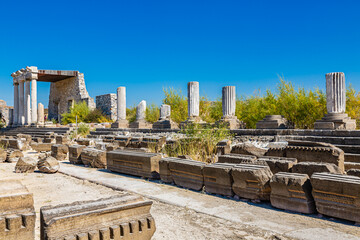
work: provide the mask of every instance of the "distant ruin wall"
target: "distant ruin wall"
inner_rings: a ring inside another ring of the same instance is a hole
[[[74,103],[81,101],[85,101],[91,109],[95,108],[95,104],[93,98],[90,97],[86,89],[84,77],[83,73],[78,73],[78,76],[70,78],[60,81],[51,83],[50,88],[49,102],[48,111],[49,111],[48,115],[48,119],[55,119],[59,121],[61,120],[61,114],[65,113],[72,107]]]
[[[102,111],[105,115],[111,119],[111,120],[116,121],[117,117],[117,98],[116,94],[110,93],[112,94],[108,94],[97,96],[96,97],[96,108]]]
[[[6,125],[9,125],[9,122],[11,125],[12,118],[11,113],[11,109],[13,109],[13,107],[7,106],[6,102],[4,100],[0,100],[0,112],[5,120],[6,121]]]

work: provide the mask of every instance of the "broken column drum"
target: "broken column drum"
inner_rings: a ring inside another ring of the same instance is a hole
[[[139,104],[136,109],[136,120],[144,120],[146,115],[146,101],[144,100],[142,100]]]
[[[170,105],[162,104],[160,108],[160,119],[170,119],[171,109]]]
[[[158,121],[153,124],[153,128],[156,129],[173,129],[178,128],[178,127],[177,123],[173,122],[170,117],[171,113],[171,109],[170,105],[162,104],[160,108],[160,117]]]

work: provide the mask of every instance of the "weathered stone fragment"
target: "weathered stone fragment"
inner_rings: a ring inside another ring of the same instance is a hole
[[[140,148],[141,146],[141,142],[143,141],[143,137],[131,137],[131,138],[128,143],[126,147],[135,148]]]
[[[286,147],[270,147],[265,154],[265,156],[284,157],[286,157]]]
[[[107,164],[106,155],[106,151],[104,151],[92,148],[84,148],[81,153],[81,161],[82,161],[84,165],[93,167],[94,168],[106,168]]]
[[[341,174],[343,172],[334,164],[327,163],[309,162],[302,162],[293,165],[292,170],[293,173],[299,173],[306,174],[310,177],[315,173],[324,172]]]
[[[237,144],[231,148],[231,153],[243,154],[252,155],[259,157],[264,156],[267,151],[267,149],[256,146],[254,144],[250,143],[246,142],[248,143],[243,143]]]
[[[232,179],[231,172],[232,168],[236,165],[232,164],[224,163],[214,163],[216,164],[211,164],[204,166],[203,170],[204,182],[206,192],[214,194],[218,194],[226,196],[233,196],[232,185]]]
[[[30,240],[35,238],[35,223],[36,215],[34,209],[34,204],[33,197],[32,193],[29,193],[28,189],[17,180],[2,180],[0,183],[0,223],[2,227],[0,231],[0,239],[7,240]]]
[[[169,166],[169,161],[179,161],[183,160],[179,158],[167,157],[168,158],[163,158],[159,160],[159,170],[160,178],[163,182],[168,183],[173,183],[173,181],[171,173],[168,164]]]
[[[32,173],[36,169],[37,161],[35,158],[29,157],[20,157],[20,158],[17,162],[16,166],[15,167],[15,172],[18,173]]]
[[[257,157],[252,155],[236,154],[225,154],[227,155],[222,155],[218,156],[218,163],[231,163],[235,164],[244,163],[255,163],[257,159]]]
[[[204,185],[204,181],[203,174],[202,172],[204,167],[206,164],[205,163],[196,161],[183,159],[184,160],[178,161],[179,160],[173,161],[169,161],[169,162],[168,166],[172,176],[172,178],[175,184],[182,187],[192,189],[198,191],[202,189]]]
[[[32,149],[38,152],[49,151],[51,151],[51,146],[52,148],[53,143],[32,143],[31,146]]]
[[[55,139],[53,138],[46,137],[43,139],[43,143],[51,143],[55,144]]]
[[[56,142],[56,144],[67,144],[69,143],[69,139],[65,136],[61,135],[57,135],[55,138]]]
[[[142,141],[140,144],[141,147],[146,148],[150,148],[154,150],[156,152],[160,152],[161,150],[164,146],[166,142],[166,137],[154,136],[146,136],[144,137],[143,137]]]
[[[267,115],[264,119],[257,122],[256,127],[258,129],[284,129],[288,128],[288,121],[283,116],[279,115]]]
[[[311,182],[313,189],[312,193],[315,200],[317,211],[322,214],[347,220],[356,222],[360,223],[360,179],[359,177],[344,175],[328,173],[316,173],[311,176]]]
[[[260,200],[269,200],[271,191],[270,186],[270,181],[273,175],[268,166],[258,165],[242,164],[238,164],[232,169],[233,185],[232,190],[233,188],[234,193],[240,197],[249,199]]]
[[[6,149],[2,148],[0,148],[0,163],[3,162],[5,162],[7,157],[7,153]]]
[[[223,140],[218,142],[216,146],[216,151],[218,155],[221,155],[230,154],[231,148],[231,140],[225,139]]]
[[[93,145],[93,142],[89,139],[78,139],[76,140],[77,144],[87,146]]]
[[[67,158],[68,152],[68,146],[64,145],[56,144],[51,147],[51,152],[52,152],[51,156],[55,158],[59,161],[63,161]]]
[[[347,175],[355,176],[360,177],[360,169],[350,169],[347,171]]]
[[[311,193],[312,189],[309,176],[305,174],[279,172],[274,175],[270,183],[271,187],[271,191],[270,200],[273,207],[302,213],[309,214],[316,212],[315,203]]]
[[[291,158],[296,158],[298,162],[321,162],[332,163],[340,168],[343,173],[344,171],[344,151],[337,147],[333,145],[325,143],[312,142],[306,141],[289,141],[289,145],[285,148],[286,153],[286,157]]]
[[[81,154],[83,149],[87,147],[83,145],[71,145],[73,146],[69,146],[69,159],[70,163],[75,164],[83,164],[82,160],[81,159]]]
[[[20,159],[19,158],[24,156],[22,152],[19,150],[7,150],[7,153],[6,162],[13,163],[11,162],[16,162]]]
[[[122,147],[127,147],[127,146],[129,143],[131,139],[131,137],[127,136],[117,136],[116,135],[115,140],[121,148]]]
[[[39,160],[37,164],[39,171],[46,173],[55,173],[59,170],[60,166],[59,162],[53,157],[50,156],[44,159]]]
[[[152,202],[143,200],[141,197],[132,195],[125,194],[108,198],[92,201],[77,202],[69,204],[54,206],[48,206],[40,208],[41,226],[41,240],[75,239],[80,240],[109,240],[111,239],[116,240],[121,239],[128,240],[137,239],[150,240],[156,229],[154,220],[150,213]]]
[[[293,158],[275,157],[268,156],[265,156],[258,158],[257,162],[266,162],[273,174],[280,172],[290,172],[293,166],[293,165],[297,163],[297,159]]]
[[[145,153],[133,151],[129,151],[115,150],[116,151],[111,151],[107,153],[106,158],[107,156],[107,169],[116,172],[138,176],[146,178],[155,179],[159,179],[159,161],[161,158],[161,154],[151,153]]]

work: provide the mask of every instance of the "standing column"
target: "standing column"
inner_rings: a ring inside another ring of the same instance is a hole
[[[335,73],[330,73],[326,74],[326,87],[327,105],[327,109],[328,113],[345,113],[346,107],[346,94],[345,77],[343,72],[333,72]]]
[[[25,125],[29,125],[31,122],[31,105],[30,88],[30,80],[26,79],[25,84]]]
[[[14,102],[13,119],[13,124],[14,126],[18,124],[18,118],[19,102],[19,84],[16,82],[14,82]]]
[[[198,117],[199,115],[199,82],[189,82],[188,85],[188,116],[189,118]]]
[[[170,120],[171,111],[171,107],[170,105],[162,104],[160,108],[160,120]]]
[[[24,106],[25,108],[24,99],[24,79],[19,79],[19,104],[18,119],[19,125],[24,125],[25,123]]]
[[[31,123],[36,125],[38,121],[37,106],[37,81],[36,79],[32,79],[31,82],[31,121],[32,119]]]
[[[146,112],[146,101],[144,100],[142,100],[139,104],[136,109],[136,121],[145,120]]]
[[[223,117],[231,117],[235,116],[236,102],[236,95],[235,86],[226,86],[222,88],[222,105]]]
[[[37,124],[39,125],[43,125],[44,123],[44,107],[42,103],[38,103],[38,109],[37,107],[38,114],[37,112],[38,119],[37,117],[38,121]]]
[[[117,89],[117,119],[119,123],[122,120],[126,120],[126,88],[124,87],[120,87],[118,88]]]

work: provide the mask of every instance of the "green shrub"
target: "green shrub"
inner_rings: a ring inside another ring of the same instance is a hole
[[[88,125],[84,123],[80,123],[77,129],[77,134],[81,136],[81,137],[85,137],[90,134],[90,127]]]
[[[86,103],[87,102],[81,101],[81,102],[75,103],[73,107],[72,108],[71,107],[69,112],[62,114],[62,124],[76,123],[76,115],[77,117],[77,122],[94,123],[111,122],[111,121],[108,117],[103,114],[101,110],[97,109],[91,110],[90,109]]]
[[[89,112],[84,119],[84,122],[89,123],[99,123],[108,122],[112,122],[112,120],[108,118],[108,117],[104,115],[102,111],[98,109],[94,109]]]
[[[129,122],[130,123],[135,121],[136,119],[136,106],[131,107],[126,109],[126,115],[127,113],[126,117]]]
[[[180,123],[186,120],[188,116],[187,111],[188,106],[187,99],[182,93],[181,90],[176,90],[172,88],[168,88],[163,90],[165,96],[163,100],[163,104],[166,104],[171,106],[171,118],[174,122],[179,123]]]
[[[147,106],[146,111],[146,121],[151,122],[149,123],[153,123],[157,121],[158,121],[158,120],[160,116],[160,110],[158,106],[154,104],[149,104],[151,105]]]
[[[346,112],[352,119],[356,119],[358,128],[360,127],[360,92],[356,92],[356,90],[351,85],[347,88],[346,97],[347,97],[346,102]]]

